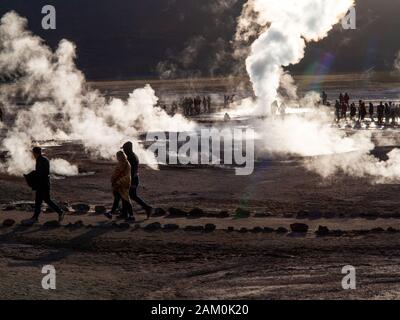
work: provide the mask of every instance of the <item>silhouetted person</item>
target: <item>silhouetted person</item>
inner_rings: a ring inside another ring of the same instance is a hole
[[[131,178],[132,182],[129,194],[131,199],[137,203],[144,209],[146,213],[148,218],[150,217],[153,208],[144,202],[137,194],[137,190],[139,186],[140,182],[138,173],[139,165],[139,160],[137,156],[133,151],[133,146],[132,142],[126,142],[122,148],[126,155],[129,162],[131,166]]]
[[[382,102],[381,101],[377,108],[378,118],[378,122],[381,126],[383,124],[384,112],[385,108]]]
[[[353,102],[350,107],[350,119],[353,120],[354,120],[354,117],[355,119],[357,113],[357,109],[355,103]]]
[[[340,104],[344,103],[344,97],[342,93],[340,93],[339,98],[339,102]]]
[[[345,93],[344,98],[343,96],[344,103],[349,104],[350,98],[348,94],[349,93]]]
[[[202,101],[203,107],[203,112],[206,113],[207,113],[207,100],[205,96],[204,96]]]
[[[35,170],[28,175],[31,177],[32,181],[31,187],[36,191],[35,203],[34,216],[30,219],[23,221],[23,224],[33,224],[37,222],[39,218],[41,211],[42,207],[42,203],[44,202],[59,215],[59,222],[63,222],[62,221],[64,217],[64,212],[59,208],[57,204],[52,201],[50,195],[50,163],[48,159],[42,155],[42,151],[40,147],[35,147],[32,151],[33,156],[36,160],[36,165]]]
[[[372,102],[370,102],[369,105],[369,114],[372,122],[373,120],[374,122],[374,106]]]
[[[341,107],[342,113],[342,118],[347,120],[347,113],[348,105],[346,103],[342,103]]]
[[[391,109],[389,104],[387,103],[385,103],[385,120],[386,124],[389,124],[391,113]]]
[[[325,91],[323,91],[321,96],[323,105],[325,105],[326,107],[328,100],[328,96]]]
[[[339,101],[337,100],[336,99],[335,106],[335,115],[336,121],[340,122],[338,121],[340,121],[341,111],[341,106]]]
[[[363,121],[364,121],[365,118],[367,114],[367,110],[366,107],[365,102],[361,102],[360,109],[360,120]]]
[[[113,206],[111,212],[105,214],[107,218],[112,219],[112,217],[115,213],[119,206],[120,201],[122,200],[122,213],[120,217],[131,221],[135,220],[133,216],[133,210],[129,193],[131,185],[131,167],[124,152],[120,151],[116,155],[118,163],[114,170],[113,174],[111,178],[111,182],[114,198]]]

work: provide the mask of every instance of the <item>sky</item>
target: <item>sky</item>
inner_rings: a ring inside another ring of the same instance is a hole
[[[86,75],[88,79],[120,79],[227,75],[239,72],[237,66],[242,64],[232,58],[231,43],[244,0],[67,0],[0,0],[0,15],[12,10],[29,19],[29,28],[44,39],[54,49],[61,39],[65,38],[77,44],[77,65]],[[324,41],[310,45],[307,49],[305,58],[299,65],[289,68],[297,74],[319,74],[353,72],[364,72],[372,68],[376,70],[391,71],[396,54],[400,49],[400,38],[397,33],[400,28],[400,2],[396,0],[357,0],[357,30],[344,30],[338,25]],[[42,16],[41,9],[46,4],[53,4],[57,11],[57,30],[42,30],[41,25]]]

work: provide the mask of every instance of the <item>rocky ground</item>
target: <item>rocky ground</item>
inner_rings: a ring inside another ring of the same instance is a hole
[[[108,221],[102,214],[112,203],[109,180],[113,165],[110,161],[92,161],[74,144],[47,149],[49,158],[59,156],[79,165],[81,172],[92,173],[70,178],[53,180],[53,196],[69,211],[62,225],[55,223],[56,213],[44,213],[38,225],[28,228],[19,225],[21,220],[30,217],[33,194],[21,178],[0,175],[0,275],[0,297],[7,299],[192,299],[243,299],[396,299],[400,288],[400,252],[399,248],[400,236],[399,185],[376,185],[364,180],[340,176],[326,181],[305,170],[300,160],[263,162],[258,164],[253,176],[237,177],[231,169],[162,167],[159,171],[141,168],[142,185],[138,193],[157,209],[149,221],[136,205],[136,223],[127,224],[118,220]],[[42,266],[55,265],[57,273],[57,289],[53,291],[42,290]],[[357,290],[342,290],[342,268],[347,265],[355,266],[357,273]]]

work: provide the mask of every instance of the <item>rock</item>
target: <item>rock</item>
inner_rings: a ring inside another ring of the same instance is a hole
[[[238,219],[249,218],[250,216],[250,212],[242,208],[238,208],[238,210],[237,208],[235,212],[234,215],[235,213],[235,218]]]
[[[377,228],[375,228],[370,231],[373,233],[383,233],[384,231],[385,230],[379,227]]]
[[[337,230],[335,230],[331,231],[331,233],[333,236],[340,237],[344,235],[344,231],[343,231],[339,229]]]
[[[296,219],[307,219],[309,216],[309,212],[307,211],[302,210],[298,211],[298,212],[296,216]]]
[[[167,224],[163,226],[163,230],[174,231],[179,229],[179,225],[175,224]]]
[[[399,231],[393,228],[394,227],[389,227],[387,230],[387,232],[392,233],[396,233]]]
[[[195,208],[191,210],[188,214],[189,217],[192,218],[200,218],[205,216],[205,214],[203,210],[198,208]]]
[[[263,232],[266,233],[273,233],[274,231],[274,229],[273,228],[265,227],[264,226]]]
[[[317,210],[314,210],[310,212],[309,215],[309,219],[312,220],[317,220],[322,218],[322,214],[321,212]]]
[[[217,218],[222,219],[229,218],[230,216],[229,212],[227,211],[220,211],[222,212],[218,213]]]
[[[250,231],[253,233],[262,233],[263,232],[263,228],[259,227],[255,227]]]
[[[134,227],[131,228],[132,231],[136,231],[141,229],[141,228],[140,224],[136,224],[132,226]]]
[[[106,213],[107,212],[107,208],[104,206],[95,206],[95,210],[94,208],[96,214],[101,215]]]
[[[328,227],[324,226],[319,226],[318,230],[315,232],[317,236],[327,236],[329,235],[329,231]]]
[[[288,229],[287,229],[283,227],[280,227],[275,231],[279,234],[284,234],[289,232]]]
[[[160,230],[162,227],[160,223],[159,222],[156,222],[149,224],[145,226],[144,230],[149,231],[153,231]]]
[[[180,209],[175,208],[171,207],[173,208],[169,208],[168,213],[169,211],[169,217],[181,218],[186,217],[187,217],[187,213],[184,211]]]
[[[360,215],[363,218],[369,220],[375,220],[379,218],[379,214],[375,212],[370,212],[368,213],[364,213]]]
[[[332,212],[327,212],[323,214],[323,217],[326,219],[331,219],[335,218],[336,214]]]
[[[166,215],[167,213],[164,209],[160,208],[156,208],[155,210],[154,208],[154,211],[152,215],[152,217],[162,217]]]
[[[299,223],[294,223],[296,224],[291,224],[290,227],[292,231],[292,232],[297,233],[307,233],[309,228],[309,226],[305,224]]]
[[[81,214],[85,214],[89,212],[90,210],[90,206],[86,204],[74,204],[76,205],[72,205],[72,209],[76,212],[74,213]]]
[[[204,231],[204,227],[202,226],[186,226],[184,229],[185,231],[194,232]]]
[[[54,221],[48,221],[43,224],[43,227],[46,228],[57,228],[61,227],[60,223],[58,221],[52,220]]]
[[[5,220],[4,220],[2,224],[4,228],[5,227],[11,227],[16,223],[15,220],[11,219],[7,219]]]
[[[371,232],[368,230],[353,230],[352,232],[354,235],[363,236],[367,235]]]
[[[212,232],[216,230],[216,225],[214,224],[206,224],[204,228],[206,232]]]
[[[73,225],[74,228],[80,228],[84,227],[84,225],[83,221],[79,220],[80,221],[76,221]]]

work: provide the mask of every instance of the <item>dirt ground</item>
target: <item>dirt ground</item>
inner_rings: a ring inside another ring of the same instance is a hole
[[[0,227],[0,297],[6,299],[280,299],[398,299],[400,290],[400,232],[386,231],[390,227],[400,231],[399,185],[373,185],[364,180],[339,176],[334,179],[325,180],[305,170],[300,160],[286,161],[268,161],[258,164],[252,176],[238,177],[231,169],[161,167],[159,171],[141,168],[142,185],[138,193],[153,206],[166,209],[173,207],[189,211],[198,206],[210,217],[195,218],[154,217],[148,221],[136,205],[137,221],[128,228],[120,225],[121,221],[111,222],[93,212],[82,215],[70,212],[60,228],[46,228],[42,225],[47,221],[57,219],[54,213],[43,214],[39,225],[29,228],[17,226],[21,220],[30,217],[31,212],[13,210],[0,212],[0,222],[10,218],[17,222],[13,227]],[[112,200],[108,181],[114,164],[109,161],[92,161],[77,146],[72,144],[47,150],[49,158],[59,156],[78,164],[81,170],[96,174],[53,180],[53,194],[55,199],[69,204],[84,203],[110,207]],[[16,201],[30,201],[34,196],[22,179],[3,175],[0,179],[0,203],[6,205]],[[296,222],[308,224],[310,228],[307,234],[302,236],[290,233],[249,232],[255,227],[286,228]],[[44,291],[41,286],[42,275],[41,270],[44,265],[54,265],[57,272],[57,290]],[[357,273],[357,290],[342,290],[342,268],[347,265],[355,266]],[[146,225],[158,221],[161,225],[176,224],[181,228],[175,231],[157,230],[152,232],[145,230]],[[314,234],[320,225],[341,232],[320,238]],[[184,230],[185,226],[203,226],[212,223],[217,229],[212,232]],[[250,217],[237,217],[234,213],[237,208],[243,208],[251,213]],[[230,217],[219,218],[214,215],[222,211],[229,211]],[[78,221],[83,221],[81,227],[70,227]]]

